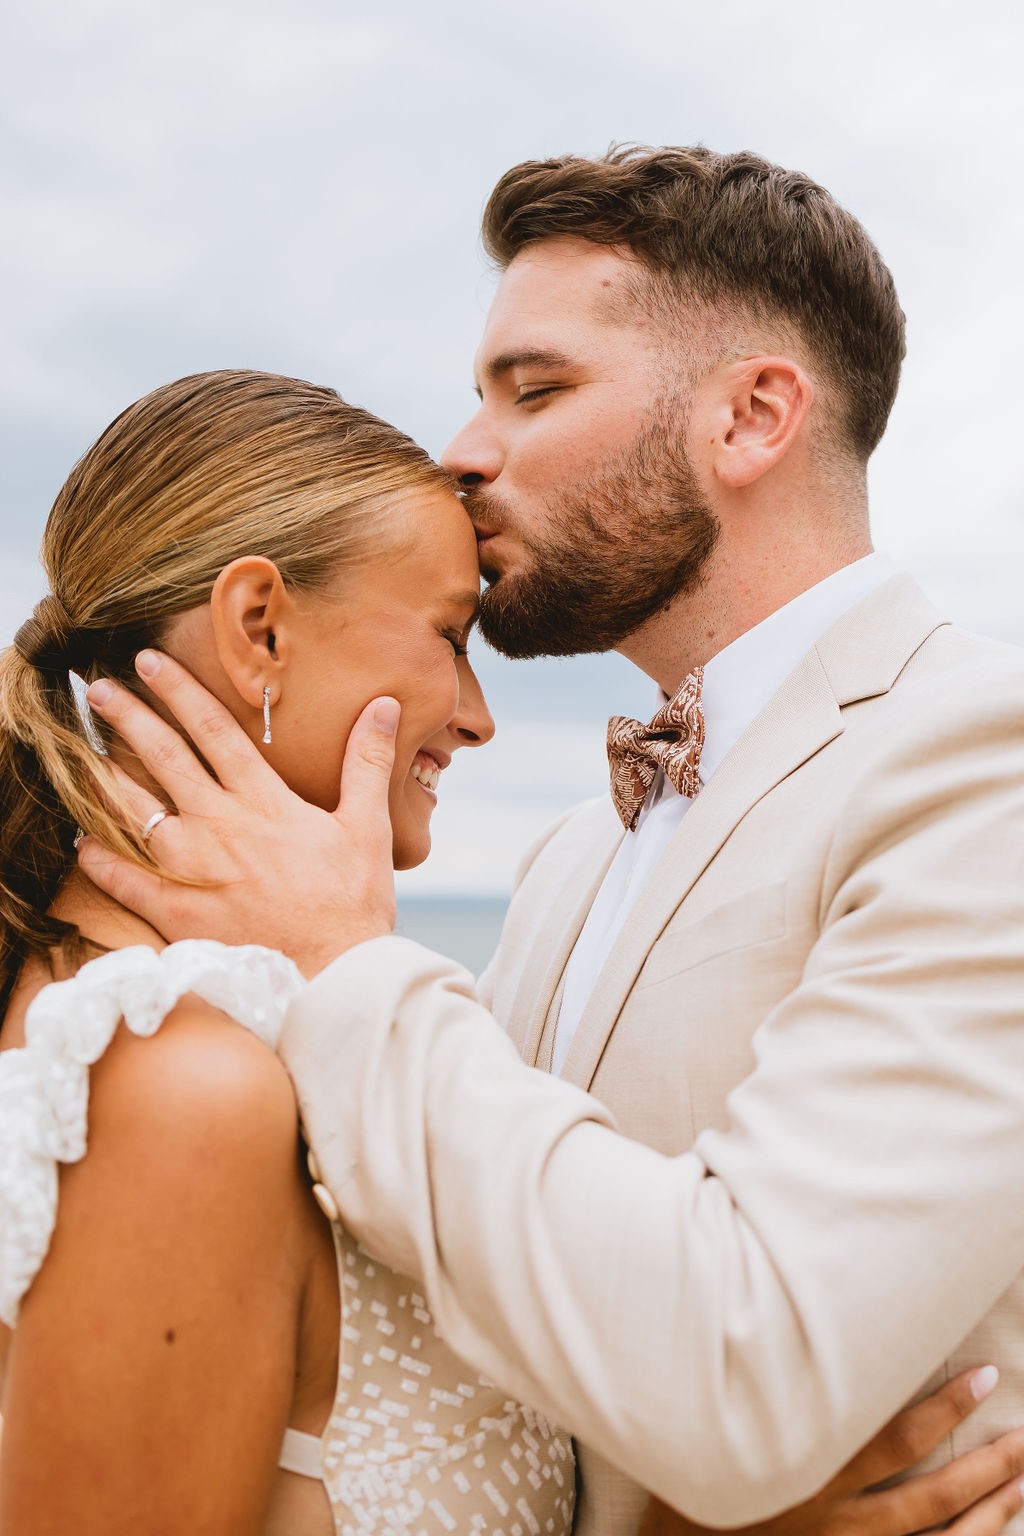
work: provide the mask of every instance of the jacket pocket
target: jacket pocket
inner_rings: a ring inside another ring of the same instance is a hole
[[[681,909],[656,941],[638,978],[636,991],[654,986],[715,959],[784,937],[786,930],[786,883],[779,883],[749,891],[688,923],[684,919],[685,908]]]

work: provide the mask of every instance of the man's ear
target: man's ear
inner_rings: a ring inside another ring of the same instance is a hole
[[[717,378],[710,403],[711,470],[717,480],[728,489],[739,489],[753,483],[780,462],[796,441],[805,423],[815,391],[805,371],[791,358],[782,355],[746,358],[727,365]]]
[[[276,703],[280,695],[280,680],[290,650],[292,602],[276,565],[264,556],[247,556],[234,560],[219,573],[211,594],[210,611],[214,640],[221,665],[243,701],[255,707],[262,707],[264,687],[270,687],[270,703]]]

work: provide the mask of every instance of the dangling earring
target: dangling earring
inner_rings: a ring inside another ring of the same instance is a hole
[[[264,731],[262,739],[263,744],[267,745],[272,744],[271,719],[270,712],[270,690],[269,686],[264,686],[263,691],[263,711]]]

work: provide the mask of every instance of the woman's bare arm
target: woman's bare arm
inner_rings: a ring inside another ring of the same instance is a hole
[[[58,1223],[50,1252],[23,1306],[8,1362],[0,1475],[0,1529],[42,1536],[109,1536],[146,1531],[148,1536],[254,1536],[261,1528],[294,1387],[302,1247],[293,1240],[301,1196],[295,1151],[296,1115],[290,1084],[273,1055],[240,1028],[206,1006],[185,1000],[152,1039],[138,1040],[123,1030],[92,1073],[89,1150],[83,1162],[62,1170]]]

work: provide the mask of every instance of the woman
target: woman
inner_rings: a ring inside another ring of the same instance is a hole
[[[361,1531],[569,1533],[575,1492],[569,1439],[466,1367],[439,1340],[415,1284],[376,1265],[343,1231],[299,1146],[296,1106],[283,1070],[268,1049],[301,979],[282,955],[199,942],[173,945],[87,884],[73,864],[78,827],[153,867],[147,841],[159,818],[137,827],[128,786],[142,771],[109,736],[98,753],[95,721],[81,717],[68,673],[138,685],[132,663],[138,648],[156,643],[183,661],[228,707],[286,782],[315,805],[334,804],[347,735],[367,701],[387,693],[402,706],[390,803],[396,866],[424,859],[438,780],[457,748],[486,742],[494,728],[464,653],[479,590],[474,537],[447,479],[410,440],[322,388],[265,374],[226,371],[182,380],[150,395],[117,418],[72,473],[53,508],[42,551],[52,591],[0,659],[0,1342],[5,1428],[0,1461],[0,1530],[4,1534],[182,1532],[195,1536],[303,1536]],[[773,1523],[773,1530],[911,1531],[937,1506],[934,1480],[909,1505],[887,1492],[854,1507],[857,1489],[907,1464],[908,1426],[897,1424],[894,1451],[875,1442],[812,1507]],[[959,1382],[937,1399],[910,1446],[925,1450],[966,1413],[971,1383]],[[949,1516],[1010,1475],[1000,1461],[963,1479]],[[1001,1527],[1006,1493],[971,1530],[978,1536]],[[679,1532],[685,1523],[652,1507],[649,1530]]]
[[[279,955],[172,945],[86,885],[73,869],[76,825],[151,860],[111,763],[93,749],[67,674],[105,671],[129,682],[139,645],[159,642],[201,674],[294,788],[318,806],[333,803],[349,728],[369,698],[386,691],[403,705],[391,806],[397,867],[425,858],[438,779],[459,747],[489,740],[493,725],[464,653],[479,587],[474,533],[446,478],[410,440],[324,389],[263,374],[216,372],[161,388],[123,413],[84,457],[57,498],[43,544],[51,591],[0,663],[0,987],[4,1010],[0,1080],[4,1181],[2,1297],[8,1346],[1,1516],[4,1531],[322,1532],[375,1529],[472,1530],[504,1504],[526,1528],[568,1533],[575,1489],[569,1440],[463,1367],[438,1340],[414,1286],[377,1269],[317,1207],[297,1145],[296,1107],[284,1071],[251,1031],[270,1043],[298,977]],[[54,1226],[57,1158],[61,1160],[59,1219]],[[93,1060],[85,1160],[85,1093]]]

